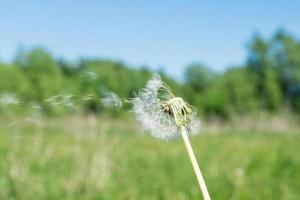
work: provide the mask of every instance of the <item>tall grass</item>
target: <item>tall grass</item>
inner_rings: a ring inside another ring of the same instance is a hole
[[[55,119],[41,119],[36,122],[19,121],[9,126],[11,120],[0,119],[0,199],[199,199],[200,193],[184,148],[182,148],[182,141],[178,140],[166,143],[154,140],[146,135],[139,134],[137,127],[131,118],[124,119],[97,118],[91,116],[87,117],[70,117]],[[198,160],[201,160],[201,165],[212,199],[276,199],[296,200],[300,198],[300,154],[299,150],[300,142],[300,133],[287,134],[277,134],[261,132],[237,132],[233,130],[229,132],[219,132],[215,134],[202,134],[193,138],[192,142]]]

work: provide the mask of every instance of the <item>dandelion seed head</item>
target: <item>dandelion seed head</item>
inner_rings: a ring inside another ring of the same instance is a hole
[[[165,140],[175,137],[179,135],[179,127],[184,127],[188,134],[194,134],[198,133],[200,126],[200,122],[196,115],[192,107],[187,104],[182,98],[175,96],[169,86],[163,82],[161,80],[159,76],[155,74],[148,82],[146,86],[132,101],[133,107],[133,111],[135,114],[137,119],[146,130],[150,131],[151,135],[157,138]]]

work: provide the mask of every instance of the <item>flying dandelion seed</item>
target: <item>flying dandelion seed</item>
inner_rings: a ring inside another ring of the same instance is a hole
[[[60,100],[56,102],[56,104],[65,106],[66,107],[74,107],[74,103],[72,99],[74,95],[61,95]]]
[[[35,102],[34,101],[31,105],[32,109],[37,112],[38,112],[38,113],[42,111],[42,106],[39,104]]]
[[[87,94],[87,95],[82,97],[81,100],[83,101],[87,101],[94,100],[96,97],[97,99],[96,94]]]
[[[75,109],[76,107],[74,101],[69,100],[65,102],[64,101],[64,106],[69,109]]]
[[[56,101],[57,97],[58,99],[60,95],[57,95],[53,96],[44,100],[46,102],[52,103],[52,102]]]
[[[103,94],[103,98],[101,98],[101,103],[102,103],[104,107],[109,108],[113,108],[111,107],[119,109],[122,107],[122,102],[120,98],[116,93],[109,91],[106,90],[102,92]]]
[[[40,120],[40,116],[36,115],[32,116],[26,117],[24,121],[30,123],[38,123]]]
[[[95,72],[87,71],[88,72],[84,72],[85,76],[89,79],[96,79],[98,77],[96,73]]]
[[[49,98],[45,100],[44,101],[48,103],[54,108],[58,108],[58,106],[62,106],[66,108],[71,109],[75,108],[75,103],[74,101],[75,95],[71,94],[67,94],[65,95],[57,95]]]
[[[28,117],[33,117],[35,118],[40,117],[43,111],[43,109],[41,105],[35,102],[32,102],[31,104],[32,112],[30,116]]]
[[[190,105],[186,103],[183,99],[174,95],[170,87],[165,83],[161,81],[160,77],[156,75],[151,79],[148,82],[146,86],[136,97],[132,99],[133,109],[138,121],[140,121],[142,125],[145,129],[149,130],[152,135],[160,139],[167,139],[179,135],[181,135],[185,145],[201,190],[203,195],[204,200],[210,200],[210,197],[206,185],[187,134],[194,134],[199,132],[200,126],[200,122],[196,115],[196,113]]]
[[[20,103],[16,96],[12,94],[1,94],[0,97],[0,104],[7,106],[10,105],[16,105]]]
[[[14,121],[10,123],[9,122],[8,127],[11,127],[17,124],[17,121]]]

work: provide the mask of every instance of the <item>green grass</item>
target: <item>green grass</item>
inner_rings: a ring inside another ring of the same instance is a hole
[[[41,122],[34,123],[21,121],[8,127],[9,121],[1,119],[0,134],[0,199],[104,199],[201,199],[201,194],[183,143],[180,139],[169,142],[159,141],[148,136],[139,134],[139,130],[133,121],[117,120],[86,118],[74,118],[61,119],[45,119]],[[238,133],[233,131],[229,133],[209,134],[202,134],[191,139],[198,160],[212,198],[221,200],[234,199],[238,200],[243,199],[255,200],[260,199],[282,199],[287,200],[300,199],[300,133],[284,133],[280,134],[264,133]]]

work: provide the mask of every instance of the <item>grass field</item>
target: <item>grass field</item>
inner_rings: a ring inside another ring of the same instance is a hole
[[[34,121],[12,120],[2,119],[0,126],[0,199],[96,199],[201,199],[201,195],[189,160],[186,153],[183,143],[180,139],[168,142],[159,141],[141,133],[133,119],[125,120],[118,120],[89,117],[71,117],[55,119],[45,119]],[[283,133],[279,134],[259,132],[241,132],[229,131],[212,134],[204,133],[191,139],[191,140],[210,192],[212,199],[225,200],[230,199],[295,200],[300,199],[300,133]]]

